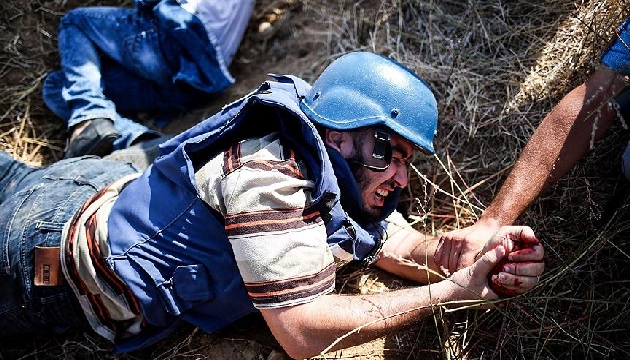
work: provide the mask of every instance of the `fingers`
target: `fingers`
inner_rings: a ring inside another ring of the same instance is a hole
[[[436,265],[441,267],[442,265],[442,255],[444,251],[444,236],[441,236],[439,240],[438,244],[434,253],[434,261]]]
[[[457,269],[457,268],[461,253],[462,249],[462,241],[450,241],[451,245],[451,249],[450,254],[448,261],[448,270],[451,274],[458,270]]]
[[[467,289],[461,293],[462,299],[467,299],[471,294],[475,294],[480,297],[489,300],[499,298],[498,293],[493,290],[488,281],[488,275],[499,262],[506,254],[506,250],[503,246],[499,245],[483,254],[478,261],[469,266],[454,273],[450,279],[462,288]]]
[[[521,262],[534,261],[539,261],[543,260],[544,256],[544,249],[541,244],[537,244],[530,247],[527,247],[512,251],[509,255],[509,261]]]
[[[527,226],[511,226],[510,232],[512,236],[511,240],[515,241],[520,243],[527,244],[526,246],[540,244],[539,239],[535,235],[533,229]]]
[[[490,277],[491,287],[497,292],[505,296],[511,296],[525,293],[537,285],[539,276],[544,272],[544,250],[539,240],[535,237],[532,229],[528,227],[509,227],[501,229],[514,246],[508,254],[508,261],[501,267],[501,271],[497,274]]]
[[[506,263],[503,267],[503,271],[512,275],[519,276],[525,276],[534,277],[539,276],[543,273],[544,269],[544,262],[540,261],[535,262],[526,262]]]
[[[541,261],[534,261],[523,263],[504,263],[507,259],[507,251],[501,244],[490,251],[486,252],[476,264],[475,270],[486,271],[488,284],[491,290],[496,294],[502,296],[513,296],[525,293],[537,285],[539,275],[543,273],[545,264]]]
[[[474,271],[480,271],[486,276],[494,267],[506,254],[506,250],[503,246],[499,245],[488,251],[483,254],[480,259],[471,266],[474,266]]]
[[[467,268],[468,275],[471,279],[470,285],[479,286],[482,290],[479,294],[487,294],[491,296],[512,296],[525,293],[538,284],[538,277],[544,272],[544,248],[530,227],[524,226],[503,226],[486,242],[476,248],[471,241],[457,241],[449,236],[443,236],[435,253],[436,263],[441,264],[441,268],[454,273],[458,266],[467,261],[473,262],[476,251],[472,250],[482,248],[480,259]],[[466,235],[462,239],[469,239]]]
[[[499,244],[503,245],[508,251],[510,261],[538,261],[543,259],[544,255],[544,250],[542,245],[530,227],[524,226],[503,226],[491,239],[486,245],[485,249],[490,248]]]
[[[528,291],[537,285],[539,277],[544,271],[544,262],[540,261],[532,261],[530,262],[507,263],[502,266],[502,271],[497,274],[492,276],[489,280],[494,284],[490,285],[498,292],[505,295],[513,295],[522,294]]]
[[[493,275],[490,280],[497,286],[501,288],[501,293],[508,295],[512,295],[521,294],[525,293],[530,290],[537,285],[538,281],[538,276],[518,276],[505,272],[501,272],[497,275]]]
[[[539,240],[535,235],[532,229],[526,226],[503,226],[492,237],[488,242],[487,247],[492,247],[497,244],[501,244],[511,251],[516,248],[526,248],[541,244]]]
[[[438,245],[434,254],[434,260],[444,274],[448,277],[457,270],[457,268],[462,249],[462,242],[445,236],[442,236],[439,241]]]
[[[451,242],[443,236],[441,236],[437,247],[434,256],[434,260],[437,265],[440,269],[446,276],[450,276],[450,273],[448,269],[448,260],[450,256],[450,248]]]
[[[486,252],[499,246],[504,247],[509,254],[509,260],[513,262],[541,261],[544,256],[543,247],[531,228],[526,226],[503,226],[491,236],[490,240],[479,236],[487,232],[477,231],[471,233],[473,227],[448,233],[442,235],[434,253],[434,262],[445,275],[449,276],[458,270],[475,262],[475,255]]]

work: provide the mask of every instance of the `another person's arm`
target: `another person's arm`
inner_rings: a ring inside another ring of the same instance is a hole
[[[616,112],[608,104],[625,85],[622,75],[618,74],[606,67],[600,66],[585,83],[577,87],[567,94],[542,121],[523,150],[518,160],[497,195],[476,223],[469,227],[444,234],[434,260],[446,271],[453,272],[472,263],[476,254],[483,248],[486,239],[494,233],[502,226],[512,224],[529,205],[552,184],[566,173],[590,150],[593,143],[602,137],[616,117]]]

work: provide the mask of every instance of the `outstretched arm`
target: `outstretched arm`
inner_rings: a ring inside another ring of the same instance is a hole
[[[307,358],[329,351],[352,346],[367,342],[400,329],[432,314],[442,306],[456,307],[455,303],[448,305],[450,301],[460,301],[459,306],[479,304],[481,299],[496,299],[497,295],[488,287],[486,276],[498,260],[503,257],[506,251],[503,247],[499,246],[486,254],[474,265],[455,274],[451,279],[435,284],[369,295],[324,295],[309,303],[295,306],[276,309],[261,309],[262,314],[275,337],[288,355],[294,358]]]
[[[388,231],[388,238],[381,252],[381,254],[376,266],[395,275],[424,284],[439,282],[446,277],[440,270],[433,259],[433,254],[438,244],[438,237],[431,235],[419,232],[409,225],[395,228],[392,232],[391,222]]]
[[[537,277],[544,271],[544,263],[538,262],[516,266],[510,262],[532,257],[527,251],[517,251],[518,243],[534,243],[540,245],[529,227],[504,227],[488,241],[488,251],[475,263],[455,273],[451,277],[429,285],[369,295],[324,295],[310,303],[279,309],[261,309],[262,313],[274,335],[289,355],[298,358],[314,356],[322,352],[352,346],[372,340],[429,316],[442,307],[452,308],[483,305],[480,300],[497,299],[497,294],[491,290],[497,286],[514,294],[522,294],[537,285]],[[425,237],[413,229],[406,230],[393,240],[396,246],[384,250],[394,252],[411,249],[409,260],[425,264],[412,256],[420,256],[426,260],[432,249],[425,253],[424,245],[430,247],[436,243],[435,238]],[[401,272],[395,272],[426,280],[427,272],[410,266]],[[489,277],[490,272],[500,260],[507,256],[507,261],[499,273]],[[394,269],[401,264],[386,262],[385,268]],[[421,246],[414,251],[414,246],[405,247],[405,240]],[[538,260],[542,260],[543,252],[538,252]],[[493,282],[495,287],[490,287],[489,281]]]
[[[475,255],[482,249],[486,239],[502,226],[512,224],[529,205],[552,184],[569,171],[591,148],[594,142],[600,139],[616,118],[616,111],[609,106],[609,102],[625,85],[622,75],[600,65],[585,83],[577,87],[567,94],[542,121],[528,142],[499,192],[477,222],[473,226],[444,234],[434,260],[448,273],[473,263]]]

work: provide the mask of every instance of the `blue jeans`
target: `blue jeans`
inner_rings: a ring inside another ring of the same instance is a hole
[[[179,47],[159,32],[151,12],[140,12],[135,9],[115,7],[86,7],[72,10],[63,17],[58,30],[61,65],[62,70],[49,74],[44,83],[43,92],[44,100],[48,107],[71,127],[81,122],[96,118],[108,118],[114,120],[115,127],[123,135],[114,144],[114,150],[128,147],[139,135],[155,132],[123,115],[140,112],[150,112],[159,114],[163,117],[171,117],[208,99],[208,95],[182,82],[173,82],[173,68],[179,57]]]
[[[62,228],[90,196],[114,180],[138,170],[128,164],[103,160],[95,157],[86,157],[63,160],[45,168],[33,168],[13,159],[6,153],[0,151],[0,334],[46,332],[58,332],[71,328],[90,328],[72,291],[66,283],[61,286],[34,286],[34,246],[54,247],[60,246]]]

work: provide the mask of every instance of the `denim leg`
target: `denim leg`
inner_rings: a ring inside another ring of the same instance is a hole
[[[129,95],[146,89],[129,87],[129,82],[117,83],[108,90],[103,77],[104,63],[101,55],[128,70],[136,77],[148,79],[159,84],[165,84],[172,80],[172,72],[162,57],[159,46],[159,37],[156,26],[151,18],[144,16],[139,16],[135,9],[112,7],[88,7],[71,10],[63,17],[59,29],[59,47],[64,84],[60,93],[70,109],[67,122],[70,127],[82,121],[100,117],[110,118],[116,121],[116,104],[105,95],[109,92],[123,91],[127,96],[122,98],[128,99]],[[52,78],[46,93],[48,103],[52,103],[54,82]]]
[[[18,190],[22,179],[30,173],[36,170],[36,169],[25,164],[15,159],[4,151],[0,152],[0,204],[4,203],[4,200]]]
[[[63,72],[59,71],[48,74],[44,82],[43,89],[43,98],[48,107],[67,124],[72,110],[68,107],[68,102],[63,98],[62,93],[64,78]],[[113,149],[115,150],[127,148],[135,139],[144,134],[154,134],[159,135],[159,133],[143,125],[121,115],[115,112],[113,115],[104,117],[114,120],[114,126],[121,135],[113,144]]]
[[[165,82],[158,82],[151,78],[148,79],[138,75],[134,70],[130,70],[108,58],[102,58],[102,72],[105,96],[114,102],[119,113],[130,113],[145,112],[162,115],[178,115],[194,106],[210,100],[214,97],[181,81],[172,82],[172,78]]]
[[[108,19],[108,25],[101,21],[90,21],[86,11],[82,8],[71,11],[62,18],[58,31],[58,43],[62,70],[64,77],[61,95],[69,107],[69,116],[66,120],[69,128],[83,121],[101,117],[115,119],[116,111],[114,103],[103,95],[100,52],[102,47],[109,45],[110,50],[115,50],[116,43],[113,38],[108,40],[109,29],[115,28],[119,18],[134,10],[100,7],[96,7],[90,10],[95,14],[101,14],[94,19]]]
[[[34,274],[34,250],[36,246],[52,247],[60,245],[62,228],[91,195],[112,181],[138,170],[127,164],[107,161],[93,157],[85,157],[63,160],[45,168],[33,169],[27,175],[22,177],[18,190],[7,196],[0,209],[0,333],[21,333],[62,331],[70,327],[87,328],[87,321],[71,289],[65,284],[58,286],[35,286],[33,282]],[[0,156],[0,161],[4,162],[5,158]]]
[[[44,80],[42,89],[42,93],[44,102],[50,110],[67,124],[71,114],[71,110],[67,101],[63,97],[62,93],[65,80],[64,72],[60,71],[56,71],[48,74]]]

